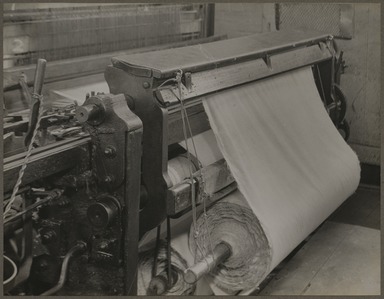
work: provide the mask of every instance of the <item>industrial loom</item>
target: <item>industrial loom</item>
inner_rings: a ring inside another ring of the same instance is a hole
[[[105,71],[105,77],[110,89],[110,94],[93,94],[64,118],[83,128],[82,134],[59,139],[23,152],[7,156],[4,160],[4,204],[7,208],[4,220],[4,289],[6,294],[49,295],[136,295],[139,257],[139,239],[166,220],[180,217],[203,205],[208,208],[238,188],[224,158],[210,165],[203,166],[198,156],[181,144],[210,129],[210,125],[201,100],[204,96],[305,67],[311,67],[317,88],[325,109],[344,138],[348,139],[349,129],[345,121],[346,101],[339,84],[344,65],[343,54],[337,48],[332,36],[315,32],[284,31],[261,34],[181,48],[115,57]],[[57,121],[57,116],[44,117],[39,109],[44,63],[40,62],[36,73],[33,106],[28,130],[24,130],[26,147],[33,142],[38,130],[47,130],[51,122]],[[184,281],[192,285],[231,255],[231,249],[221,242],[204,261],[191,266],[182,273]],[[154,294],[163,294],[175,284],[174,271],[168,260],[161,275],[154,273],[151,287]],[[168,257],[171,249],[165,245],[164,253]],[[166,232],[171,235],[169,224]]]

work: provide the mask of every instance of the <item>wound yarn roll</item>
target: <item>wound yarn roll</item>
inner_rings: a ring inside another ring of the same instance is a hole
[[[211,253],[212,249],[221,242],[227,243],[231,248],[231,256],[224,262],[210,272],[213,283],[222,289],[232,292],[251,288],[269,272],[269,267],[271,260],[271,250],[266,236],[257,218],[242,196],[240,192],[236,191],[220,202],[214,205],[208,210],[206,215],[201,214],[197,221],[196,231],[192,224],[189,239],[191,251],[196,253],[197,260],[203,260],[205,256]]]

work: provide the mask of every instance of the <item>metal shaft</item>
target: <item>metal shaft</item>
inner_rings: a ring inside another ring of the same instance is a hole
[[[201,277],[208,273],[212,270],[218,265],[230,257],[231,253],[231,246],[226,243],[222,242],[217,245],[216,246],[211,254],[207,255],[205,258],[189,268],[184,271],[184,279],[187,283],[192,284],[196,283]]]
[[[44,78],[46,66],[46,60],[42,59],[38,59],[36,67],[34,82],[32,98],[31,97],[30,109],[29,122],[28,131],[25,137],[24,142],[27,147],[30,144],[39,119],[40,106],[42,105],[40,98],[44,81]]]
[[[76,109],[76,118],[80,123],[84,123],[95,119],[99,116],[100,112],[100,110],[98,106],[94,104],[90,104],[86,105],[80,106]]]

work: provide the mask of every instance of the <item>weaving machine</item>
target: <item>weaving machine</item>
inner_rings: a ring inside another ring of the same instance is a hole
[[[145,233],[160,225],[167,218],[177,218],[202,204],[212,205],[236,189],[237,185],[228,168],[224,159],[203,167],[195,155],[191,155],[179,144],[192,136],[208,131],[210,126],[201,101],[203,96],[311,65],[320,97],[335,126],[348,138],[348,127],[344,121],[346,104],[338,84],[343,68],[342,53],[338,52],[332,36],[311,32],[273,32],[195,46],[113,58],[104,75],[110,89],[110,94],[96,94],[87,98],[83,105],[76,108],[76,117],[89,135],[69,138],[37,149],[32,153],[19,193],[24,199],[23,208],[5,222],[5,253],[17,263],[14,276],[7,286],[7,291],[16,293],[22,291],[31,294],[58,294],[63,295],[120,294],[133,295],[137,293],[136,287],[138,254],[138,241]],[[231,254],[231,249],[222,242],[203,263],[198,263],[186,270],[184,278],[191,285]],[[25,155],[21,153],[4,160],[4,184],[5,198],[9,198]],[[156,277],[156,289],[169,287],[172,282]],[[32,206],[40,201],[41,207],[37,213],[33,213]],[[76,253],[80,255],[68,268],[68,262]],[[32,244],[36,231],[41,239]],[[17,250],[13,249],[18,242],[24,244]],[[38,191],[38,187],[45,187],[46,192]]]

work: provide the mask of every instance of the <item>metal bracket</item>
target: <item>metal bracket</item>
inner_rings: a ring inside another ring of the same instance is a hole
[[[272,69],[271,60],[270,54],[269,56],[268,54],[262,57],[262,58],[265,63],[269,69]]]
[[[191,72],[186,72],[183,77],[182,80],[182,82],[190,93],[191,90],[192,88],[192,77]]]

